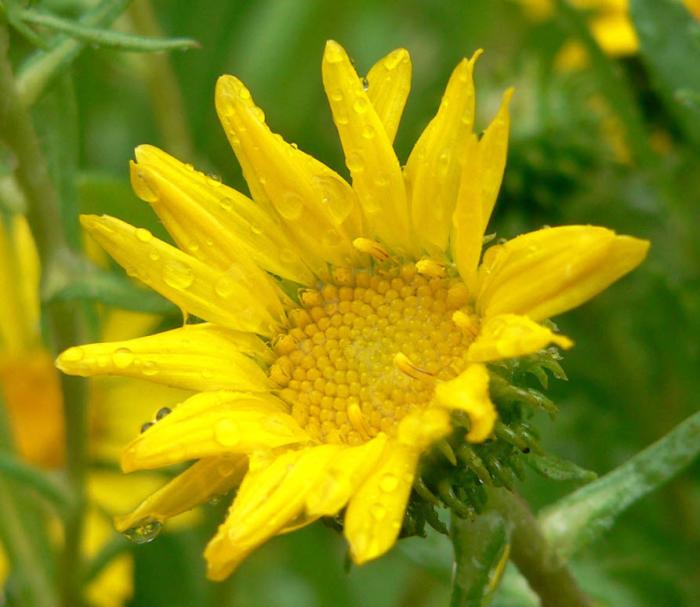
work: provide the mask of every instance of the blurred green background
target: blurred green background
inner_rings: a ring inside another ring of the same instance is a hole
[[[609,57],[593,43],[583,60],[566,61],[569,44],[591,45],[585,26],[601,9],[592,1],[581,11],[553,9],[538,16],[517,1],[491,0],[382,2],[375,0],[336,1],[248,0],[229,1],[154,0],[153,16],[163,35],[198,39],[201,49],[161,54],[136,54],[89,48],[74,62],[72,121],[47,97],[33,114],[42,133],[70,132],[64,154],[74,158],[82,210],[108,213],[162,233],[146,205],[130,193],[127,164],[136,144],[153,143],[246,192],[239,169],[214,112],[213,87],[219,74],[234,73],[246,83],[273,129],[347,176],[321,82],[320,63],[325,39],[333,38],[346,47],[361,74],[392,48],[406,47],[414,64],[413,86],[396,143],[401,161],[436,110],[449,73],[461,57],[486,49],[477,66],[478,113],[482,128],[494,113],[504,88],[514,84],[511,145],[505,181],[490,230],[505,238],[549,224],[593,223],[652,240],[651,254],[643,266],[599,298],[561,319],[560,328],[577,342],[563,362],[570,381],[554,383],[550,394],[562,410],[557,420],[539,419],[544,444],[553,451],[601,474],[617,466],[698,409],[700,388],[700,177],[699,44],[688,29],[694,20],[678,2],[639,2],[634,18],[647,26],[640,50]],[[151,544],[130,547],[135,560],[135,594],[129,605],[279,607],[447,605],[451,559],[449,543],[440,537],[402,541],[385,559],[346,571],[344,540],[322,524],[276,539],[257,551],[227,583],[216,585],[205,581],[202,548],[225,510],[223,504],[205,506],[203,519],[195,528],[165,533]],[[664,488],[628,510],[613,530],[578,556],[573,565],[585,590],[608,606],[700,606],[700,464],[696,464]],[[544,480],[531,473],[520,488],[536,509],[569,492],[575,485]],[[115,24],[118,30],[155,34],[138,1]],[[84,2],[56,1],[39,3],[64,16],[81,13]],[[518,606],[509,576],[496,603]],[[19,40],[13,51],[21,58],[27,45]],[[179,90],[180,101],[166,92],[170,84]],[[678,30],[676,16],[683,15],[687,26]],[[170,69],[175,80],[162,83]]]

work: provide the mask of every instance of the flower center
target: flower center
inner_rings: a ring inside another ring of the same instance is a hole
[[[408,412],[431,403],[435,381],[452,379],[466,367],[466,352],[472,337],[468,331],[458,328],[451,316],[468,301],[466,289],[459,279],[428,277],[418,274],[412,264],[385,271],[336,274],[334,282],[301,294],[301,305],[289,313],[291,329],[275,338],[275,347],[278,357],[270,369],[270,377],[281,389],[280,396],[290,404],[293,416],[313,438],[322,442],[357,444],[368,440],[381,431],[392,434],[398,423]]]

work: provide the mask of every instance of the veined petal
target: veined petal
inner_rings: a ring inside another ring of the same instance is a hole
[[[261,366],[250,356],[269,361],[270,352],[260,339],[253,334],[237,332],[206,323],[195,325],[186,325],[181,328],[149,336],[123,341],[76,346],[65,351],[57,360],[57,366],[66,373],[83,376],[104,375],[117,375],[141,378],[179,388],[202,391],[215,390],[268,391],[271,386]]]
[[[376,63],[367,74],[367,95],[384,127],[385,132],[390,142],[394,140],[410,89],[412,69],[409,53],[404,49],[400,48],[393,51]]]
[[[355,563],[361,564],[381,556],[393,546],[400,532],[420,453],[419,449],[391,440],[387,444],[374,470],[351,498],[344,518],[344,533],[349,543],[352,558]]]
[[[240,80],[232,76],[223,76],[218,79],[216,90],[216,105],[219,116],[231,144],[240,161],[246,178],[256,199],[262,197],[274,207],[289,227],[303,251],[305,261],[319,274],[324,274],[326,262],[345,266],[358,256],[352,245],[352,238],[362,230],[360,209],[354,191],[342,178],[329,168],[305,154],[276,135],[266,125],[263,112],[255,105],[250,93]]]
[[[490,399],[488,387],[489,377],[485,366],[481,364],[472,364],[455,379],[436,385],[435,396],[437,403],[449,409],[458,409],[466,412],[471,422],[471,427],[466,438],[471,442],[476,443],[482,442],[490,436],[497,416],[496,410]]]
[[[267,466],[249,472],[243,481],[226,520],[219,528],[218,532],[206,548],[205,555],[208,565],[208,578],[215,580],[225,579],[249,553],[266,540],[292,525],[298,516],[302,515],[306,496],[315,486],[319,478],[341,448],[338,444],[321,446],[284,453]]]
[[[474,138],[470,138],[467,151],[465,155],[466,161],[463,168],[452,223],[451,243],[453,256],[460,274],[471,292],[475,292],[477,279],[477,268],[481,253],[483,238],[502,180],[507,154],[509,123],[508,105],[513,92],[510,88],[504,95],[503,101],[498,113],[478,142]]]
[[[129,274],[136,277],[186,311],[207,320],[234,329],[269,335],[275,330],[283,315],[279,291],[272,279],[261,270],[253,271],[241,264],[232,265],[226,272],[218,271],[172,246],[156,238],[147,230],[136,228],[116,218],[105,216],[83,215],[80,220],[83,226]]]
[[[161,522],[187,511],[215,497],[225,493],[240,484],[247,470],[248,458],[242,455],[203,458],[196,462],[146,499],[131,514],[115,517],[116,530],[124,531],[135,526],[147,519],[154,519]]]
[[[343,508],[357,488],[374,468],[385,447],[387,440],[386,435],[382,433],[373,439],[360,446],[348,447],[340,451],[325,471],[317,486],[309,495],[306,501],[306,511],[309,516],[313,517],[334,515]]]
[[[590,226],[563,226],[530,232],[489,250],[479,271],[479,287],[477,307],[484,317],[507,313],[525,315],[536,321],[556,315],[578,306],[594,296],[641,263],[646,255],[649,242],[626,236],[618,236],[612,231],[605,228]]]
[[[311,284],[314,277],[302,260],[296,244],[291,241],[275,216],[239,192],[197,171],[155,147],[141,144],[135,151],[137,162],[131,164],[131,183],[137,195],[152,206],[180,248],[208,264],[223,270],[242,258],[248,258],[269,272],[305,284]]]
[[[473,73],[474,64],[481,52],[477,51],[470,60],[463,59],[453,72],[448,83],[437,114],[428,125],[413,148],[404,171],[410,196],[410,205],[414,230],[422,248],[433,254],[441,254],[447,250],[452,215],[456,201],[464,163],[473,161],[467,154],[473,128],[475,104]]]
[[[345,154],[347,166],[352,176],[353,186],[358,195],[368,222],[371,235],[379,238],[383,243],[400,252],[411,252],[415,247],[411,240],[407,199],[400,166],[384,127],[344,49],[334,41],[327,41],[322,67],[323,82]]]
[[[267,449],[307,441],[309,437],[293,418],[283,411],[283,405],[272,396],[255,395],[229,392],[208,392],[196,395],[179,405],[167,416],[133,440],[125,449],[122,459],[122,467],[125,472],[141,469],[149,469],[195,459],[226,454],[247,454],[259,449]]]
[[[473,362],[487,362],[527,355],[538,351],[551,343],[555,344],[562,348],[567,349],[573,346],[573,342],[565,336],[556,334],[549,329],[531,320],[527,317],[514,314],[501,314],[485,319],[477,338],[470,346],[468,352],[468,359]]]

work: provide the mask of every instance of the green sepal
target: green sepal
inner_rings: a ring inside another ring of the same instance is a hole
[[[531,453],[524,459],[533,469],[541,475],[547,478],[558,481],[578,481],[589,482],[597,478],[597,473],[583,468],[570,461],[552,454],[541,454]]]

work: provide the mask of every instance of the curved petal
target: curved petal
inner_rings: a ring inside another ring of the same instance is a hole
[[[150,469],[190,460],[226,454],[248,454],[256,450],[273,448],[308,441],[309,437],[293,418],[284,411],[284,406],[272,396],[255,395],[229,392],[210,392],[195,395],[175,408],[171,413],[134,439],[126,448],[122,457],[122,469],[127,472],[139,469]]]
[[[216,105],[218,114],[256,200],[261,199],[272,205],[284,220],[302,249],[306,262],[319,274],[324,274],[326,262],[345,266],[358,256],[352,245],[352,240],[361,230],[360,209],[353,189],[336,173],[271,132],[265,122],[263,113],[254,103],[250,93],[240,80],[232,76],[221,76],[216,84]]]
[[[377,236],[383,243],[400,252],[411,252],[415,248],[411,239],[407,199],[400,166],[384,127],[344,49],[334,41],[329,41],[326,45],[322,67],[323,82],[345,154],[346,162],[352,176],[354,189],[357,193],[369,225],[371,236]]]
[[[458,409],[466,412],[471,422],[471,427],[466,438],[471,442],[476,443],[482,442],[489,437],[493,429],[497,416],[496,410],[490,398],[488,388],[489,376],[485,366],[481,364],[472,364],[455,379],[436,385],[435,394],[436,401],[441,405],[449,409]]]
[[[418,449],[393,440],[389,440],[374,470],[350,499],[344,519],[344,534],[350,545],[351,556],[355,563],[361,564],[381,556],[393,546],[400,532],[420,453]]]
[[[472,362],[488,362],[527,355],[538,351],[552,343],[564,349],[568,349],[573,346],[573,342],[565,336],[556,334],[551,330],[531,320],[527,317],[513,314],[502,314],[485,319],[477,338],[470,346],[468,352],[468,360]]]
[[[208,566],[208,578],[215,580],[221,580],[228,576],[250,552],[271,537],[292,526],[303,512],[305,499],[341,447],[337,445],[323,445],[282,454],[269,464],[258,468],[251,461],[251,470],[246,476],[232,505],[227,518],[204,551]]]
[[[241,455],[204,458],[196,462],[151,495],[129,514],[115,518],[115,524],[118,531],[122,532],[148,519],[161,522],[187,511],[238,486],[246,473],[248,465],[248,457]]]
[[[509,118],[508,106],[513,92],[510,88],[504,95],[502,103],[498,113],[478,142],[471,138],[460,181],[460,185],[452,221],[451,247],[453,256],[459,272],[471,292],[476,290],[477,268],[482,248],[483,237],[500,187],[505,167],[508,146]]]
[[[179,388],[202,391],[213,390],[268,391],[270,387],[267,375],[251,356],[265,360],[270,358],[269,350],[257,336],[225,329],[206,323],[195,325],[186,325],[181,328],[149,336],[118,342],[89,344],[68,349],[58,357],[56,364],[63,372],[80,376],[115,375],[141,378]]]
[[[136,228],[116,218],[105,216],[83,215],[80,222],[93,238],[131,275],[136,277],[184,310],[206,320],[234,329],[269,335],[275,330],[283,315],[278,287],[267,274],[242,257],[225,272],[218,271],[172,246],[156,238],[147,230]]]
[[[404,171],[409,192],[413,226],[421,247],[433,254],[442,253],[447,250],[452,214],[456,202],[463,164],[472,160],[467,154],[470,150],[469,144],[474,122],[475,98],[473,78],[473,66],[481,51],[477,51],[470,61],[462,60],[454,70],[449,80],[437,114],[425,129],[412,150]]]
[[[646,255],[649,242],[626,236],[619,236],[605,228],[590,226],[561,226],[528,233],[488,250],[479,273],[479,288],[477,307],[484,317],[489,317],[506,313],[525,315],[536,321],[556,315],[578,306],[599,293],[619,278],[639,265]]]
[[[400,48],[393,51],[376,63],[367,74],[367,95],[384,127],[385,132],[390,142],[394,140],[410,89],[412,69],[409,53],[404,49]]]
[[[139,197],[150,204],[180,248],[209,265],[224,270],[241,257],[246,256],[268,272],[305,284],[311,284],[315,278],[302,260],[298,248],[288,237],[284,228],[272,213],[242,194],[203,174],[153,146],[141,145],[135,149],[136,162],[130,164],[132,187]]]

